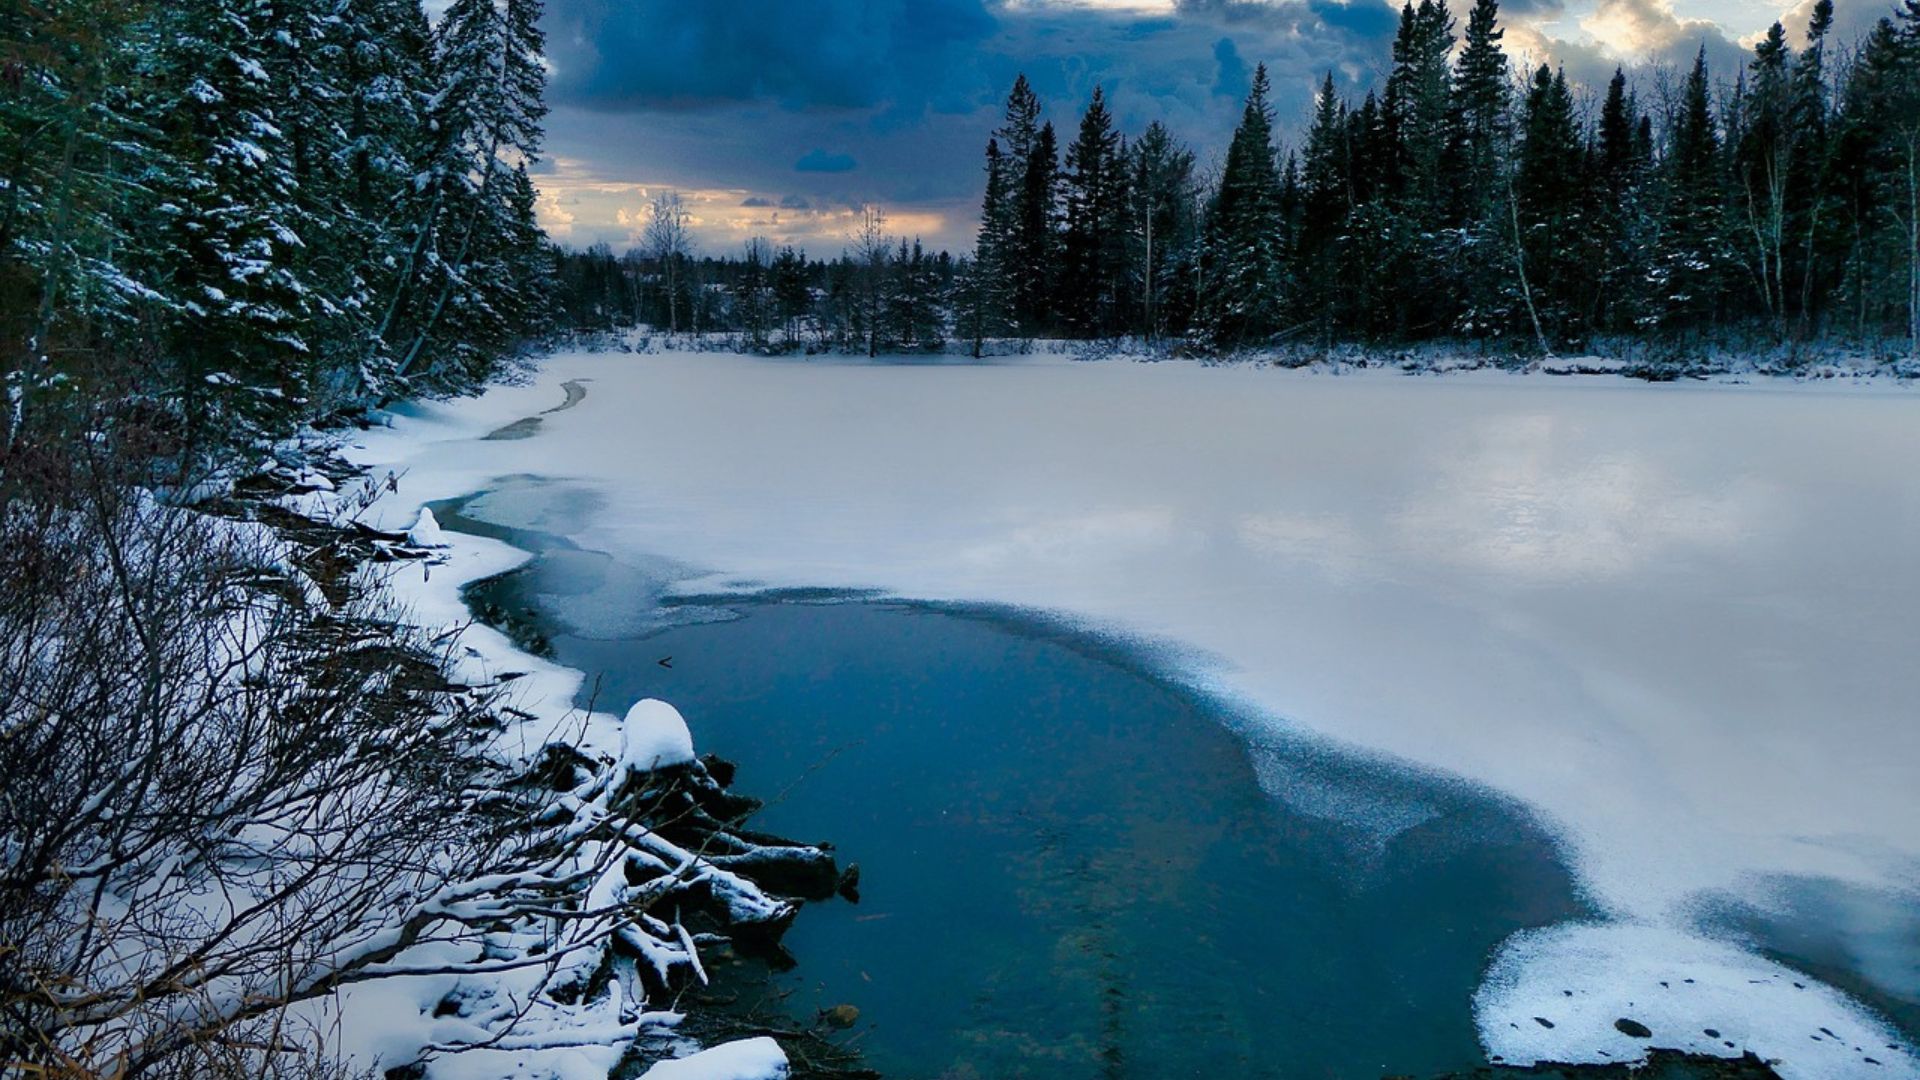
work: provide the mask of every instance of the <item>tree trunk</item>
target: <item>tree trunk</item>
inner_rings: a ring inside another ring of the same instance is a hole
[[[1545,357],[1553,357],[1553,352],[1539,318],[1526,272],[1524,250],[1517,210],[1517,204],[1510,182],[1508,188],[1508,204],[1515,242],[1514,259],[1518,280],[1540,350]]]

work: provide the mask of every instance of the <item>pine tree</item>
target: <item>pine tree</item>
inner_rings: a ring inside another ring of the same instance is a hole
[[[1782,25],[1776,21],[1756,47],[1750,70],[1752,78],[1741,101],[1733,149],[1734,214],[1741,225],[1739,233],[1744,262],[1759,294],[1763,311],[1777,339],[1785,337],[1787,326],[1787,270],[1789,193],[1799,187],[1792,169],[1798,156],[1790,74],[1791,55]]]
[[[179,412],[197,446],[242,434],[280,430],[302,410],[313,372],[307,332],[315,311],[316,294],[294,268],[304,239],[294,228],[300,217],[291,144],[272,103],[278,93],[270,69],[277,13],[270,0],[185,0],[160,15],[160,34],[171,46],[155,62],[182,80],[177,109],[157,117],[178,166],[147,177],[162,240],[140,275],[169,298],[166,343]]]
[[[1265,66],[1258,66],[1239,126],[1234,134],[1208,218],[1206,283],[1201,330],[1213,347],[1231,347],[1264,339],[1278,330],[1284,295],[1284,264],[1281,251],[1283,222]]]
[[[1650,154],[1650,131],[1628,91],[1625,73],[1618,68],[1609,83],[1598,124],[1593,175],[1596,191],[1594,224],[1599,265],[1588,319],[1597,330],[1631,331],[1645,311],[1638,302],[1648,270],[1649,239],[1655,227],[1648,205],[1646,180]]]
[[[1300,317],[1316,326],[1323,347],[1329,346],[1340,320],[1339,299],[1347,292],[1340,275],[1353,198],[1347,111],[1335,92],[1332,74],[1328,71],[1316,101],[1314,114],[1307,134],[1301,180],[1301,221],[1296,259]]]
[[[427,160],[426,178],[435,195],[429,206],[427,275],[432,281],[398,368],[403,377],[431,371],[436,351],[466,351],[459,346],[471,328],[441,321],[457,293],[464,299],[463,310],[477,314],[492,305],[491,283],[467,274],[469,257],[487,233],[503,234],[513,230],[507,190],[515,163],[536,160],[540,148],[545,68],[541,58],[545,40],[538,26],[541,0],[454,0],[436,26],[437,69],[441,80],[431,121],[438,138]],[[456,373],[460,379],[485,374],[469,370]]]
[[[1010,330],[1014,299],[1011,284],[1014,274],[1018,220],[1008,161],[1001,152],[997,138],[990,138],[986,150],[986,185],[974,257],[966,267],[960,306],[960,331],[971,339],[973,356],[980,358],[986,338],[1001,336]]]
[[[83,381],[98,335],[129,324],[159,298],[125,257],[130,247],[147,248],[152,230],[133,228],[126,212],[148,178],[176,173],[177,165],[150,127],[156,111],[175,98],[171,88],[154,86],[155,57],[143,50],[146,25],[139,21],[143,5],[113,0],[43,0],[36,6],[0,5],[0,41],[15,74],[0,91],[0,316],[0,371],[7,402],[0,414],[0,441],[8,441],[36,410],[35,399],[57,383]]]
[[[1512,237],[1507,221],[1507,165],[1512,137],[1510,111],[1510,71],[1501,43],[1505,31],[1498,26],[1498,0],[1476,0],[1470,14],[1463,45],[1453,74],[1448,172],[1454,177],[1453,222],[1462,245],[1458,296],[1466,303],[1459,327],[1470,335],[1501,326],[1504,291],[1498,285],[1509,278]]]
[[[1792,75],[1790,123],[1796,134],[1789,170],[1800,181],[1788,193],[1787,228],[1790,233],[1795,265],[1789,267],[1789,285],[1797,282],[1796,325],[1799,338],[1810,337],[1815,325],[1817,300],[1837,285],[1838,273],[1830,251],[1835,245],[1830,234],[1834,197],[1832,189],[1832,108],[1826,70],[1826,40],[1833,21],[1833,0],[1817,0],[1809,19],[1806,47],[1796,59]],[[1816,291],[1816,282],[1827,286]]]
[[[1674,118],[1664,172],[1666,190],[1661,232],[1650,277],[1662,309],[1661,323],[1676,329],[1696,329],[1711,323],[1718,315],[1727,259],[1723,223],[1721,154],[1710,105],[1708,75],[1703,46],[1684,85],[1678,115]]]
[[[1454,41],[1452,20],[1442,0],[1421,0],[1417,6],[1405,4],[1392,52],[1393,61],[1382,105],[1384,125],[1392,147],[1389,209],[1400,219],[1384,238],[1394,242],[1387,273],[1404,283],[1396,310],[1401,332],[1429,333],[1451,324],[1450,312],[1458,306],[1457,237],[1448,235],[1455,182],[1447,170],[1452,76],[1448,58]]]
[[[1529,319],[1545,347],[1577,337],[1584,329],[1579,320],[1584,296],[1583,271],[1588,264],[1584,243],[1584,213],[1586,208],[1585,151],[1575,122],[1573,101],[1563,73],[1552,72],[1544,64],[1537,70],[1524,103],[1518,159],[1513,185],[1518,269]]]
[[[1131,180],[1128,189],[1127,253],[1125,260],[1138,298],[1135,307],[1142,336],[1152,341],[1172,326],[1184,323],[1193,309],[1192,271],[1197,259],[1197,224],[1194,209],[1194,157],[1191,151],[1177,145],[1167,128],[1156,120],[1131,147],[1129,153]]]
[[[1029,148],[1020,171],[1013,264],[1014,312],[1021,333],[1033,335],[1051,327],[1055,313],[1055,287],[1058,280],[1060,242],[1059,229],[1060,180],[1057,141],[1051,122],[1042,125]]]
[[[1061,247],[1063,278],[1059,296],[1060,310],[1068,325],[1083,336],[1111,334],[1117,325],[1124,252],[1123,222],[1125,182],[1119,134],[1114,131],[1102,90],[1096,87],[1076,138],[1066,153],[1065,226]]]
[[[1505,31],[1498,26],[1498,0],[1475,0],[1453,77],[1451,137],[1458,169],[1457,182],[1464,199],[1461,210],[1468,222],[1486,218],[1500,202],[1502,179],[1500,172],[1510,137],[1510,74],[1501,43]]]

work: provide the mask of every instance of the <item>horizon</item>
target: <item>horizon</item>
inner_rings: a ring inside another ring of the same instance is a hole
[[[546,153],[534,170],[541,224],[557,244],[580,250],[604,242],[620,253],[633,245],[654,193],[676,190],[686,202],[697,254],[729,258],[756,236],[828,259],[840,253],[863,205],[880,206],[892,233],[958,254],[972,249],[984,179],[981,156],[1016,74],[1027,75],[1065,140],[1096,86],[1103,88],[1120,130],[1131,137],[1158,120],[1195,151],[1203,169],[1217,162],[1237,121],[1253,67],[1265,63],[1273,83],[1272,103],[1282,146],[1297,142],[1322,79],[1330,71],[1341,96],[1356,100],[1377,85],[1386,66],[1399,5],[1372,0],[907,0],[858,6],[835,2],[796,11],[755,0],[690,10],[656,0],[616,7],[605,0],[550,0],[545,20],[553,88]],[[1809,1],[1779,10],[1760,0],[1512,0],[1501,7],[1505,49],[1517,79],[1544,62],[1564,69],[1583,101],[1592,100],[1618,66],[1641,85],[1705,52],[1717,85],[1729,81],[1769,25],[1782,21],[1796,49],[1803,40]],[[1891,6],[1845,1],[1837,5],[1834,41],[1850,46]],[[1451,4],[1456,23],[1464,24],[1464,4]]]

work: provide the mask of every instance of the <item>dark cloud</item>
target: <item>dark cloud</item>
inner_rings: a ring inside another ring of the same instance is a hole
[[[850,155],[843,153],[831,153],[816,147],[795,162],[793,167],[796,172],[827,173],[841,173],[853,171],[857,166],[857,161]]]
[[[1373,0],[1308,0],[1306,7],[1324,25],[1334,30],[1352,34],[1366,40],[1384,40],[1391,37],[1397,29],[1399,15],[1391,7]]]
[[[1237,100],[1243,98],[1248,94],[1251,85],[1249,67],[1239,53],[1233,39],[1223,36],[1215,43],[1213,52],[1217,67],[1217,73],[1212,91],[1215,95]]]
[[[739,205],[744,208],[772,208],[775,204],[772,200],[764,197],[753,196],[745,199]]]
[[[942,69],[963,56],[963,47],[992,33],[998,22],[983,0],[730,0],[714,3],[687,3],[682,0],[550,0],[546,17],[556,99],[571,104],[608,109],[654,108],[683,109],[772,101],[791,108],[859,109],[888,104],[929,105],[940,96]]]
[[[789,194],[783,197],[779,204],[781,208],[791,210],[806,210],[811,208],[811,201],[801,196]]]

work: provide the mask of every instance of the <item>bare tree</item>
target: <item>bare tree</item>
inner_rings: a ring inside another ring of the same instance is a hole
[[[655,194],[649,206],[648,217],[641,236],[641,246],[655,264],[667,297],[669,312],[669,333],[678,333],[678,304],[681,264],[690,255],[689,216],[679,192],[669,190]]]
[[[17,454],[0,469],[0,675],[0,981],[0,1067],[33,1075],[213,1075],[214,1062],[238,1060],[237,1075],[286,1075],[281,1017],[288,1006],[371,980],[423,974],[516,981],[449,1052],[479,1044],[519,1048],[619,1038],[625,1018],[570,1036],[617,939],[650,962],[634,980],[698,977],[699,962],[678,910],[718,906],[707,925],[783,927],[794,909],[726,868],[819,863],[819,851],[758,847],[724,834],[721,822],[690,829],[689,788],[715,806],[729,805],[697,762],[671,771],[575,745],[550,724],[516,727],[493,710],[492,690],[449,685],[436,658],[458,638],[408,631],[377,578],[365,572],[316,577],[301,569],[356,561],[307,557],[263,526],[167,506],[91,459],[66,470],[47,453]],[[411,559],[430,555],[387,536],[381,550]],[[649,913],[672,899],[671,922]]]
[[[859,303],[869,357],[877,357],[885,287],[894,240],[886,231],[886,215],[877,205],[867,204],[862,206],[857,224],[849,237],[850,253],[859,277]]]

